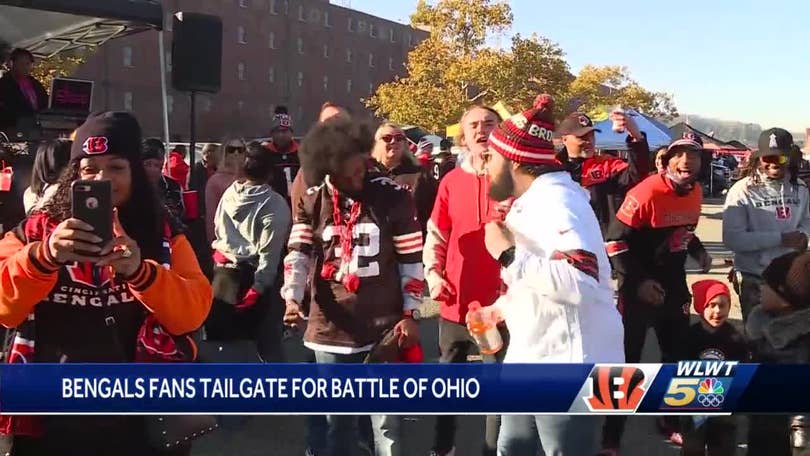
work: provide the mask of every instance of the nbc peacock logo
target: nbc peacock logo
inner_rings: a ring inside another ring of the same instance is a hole
[[[701,380],[699,384],[697,401],[702,406],[708,408],[720,408],[723,404],[725,393],[725,389],[721,380],[713,377],[706,377]]]

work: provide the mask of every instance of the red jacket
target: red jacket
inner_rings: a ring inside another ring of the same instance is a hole
[[[488,197],[490,179],[485,175],[477,175],[467,160],[461,166],[449,172],[440,182],[435,204],[428,224],[423,253],[426,279],[432,290],[439,278],[445,278],[457,293],[445,302],[441,302],[440,313],[443,319],[464,324],[470,302],[477,301],[485,306],[492,305],[501,291],[500,265],[486,250],[484,240],[484,225],[491,220],[502,220],[505,214],[498,209],[499,204]]]
[[[167,160],[164,165],[163,174],[177,182],[182,187],[183,191],[188,189],[188,180],[190,171],[190,167],[185,163],[183,155],[177,152],[171,152]]]

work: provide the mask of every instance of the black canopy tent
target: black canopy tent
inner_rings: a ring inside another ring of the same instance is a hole
[[[163,30],[163,9],[160,1],[154,0],[0,0],[0,55],[4,55],[10,48],[21,47],[29,50],[38,57],[45,58],[80,48],[95,48],[112,39],[148,30]],[[14,173],[11,191],[0,193],[0,233],[10,229],[23,218],[22,195],[29,183],[33,153],[17,153],[15,147],[4,147],[0,152],[0,166],[12,166]],[[168,124],[166,101],[165,71],[162,70],[165,134],[168,139]],[[163,55],[163,39],[159,39],[162,65],[165,61]],[[0,135],[0,143],[5,139]]]
[[[24,47],[39,57],[48,57],[59,53],[83,47],[95,47],[103,44],[110,39],[147,30],[160,30],[163,26],[163,11],[161,3],[155,0],[0,0],[0,41],[10,47]]]

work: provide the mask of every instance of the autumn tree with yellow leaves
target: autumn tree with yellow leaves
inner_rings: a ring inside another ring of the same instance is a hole
[[[374,95],[364,102],[379,116],[403,124],[414,124],[438,132],[457,121],[464,109],[472,103],[493,104],[501,101],[514,110],[527,107],[539,92],[550,93],[557,101],[557,115],[561,117],[573,110],[595,111],[611,104],[621,104],[658,117],[673,117],[676,113],[670,95],[648,91],[631,79],[626,68],[585,66],[577,76],[571,73],[563,51],[556,43],[535,34],[529,37],[514,36],[508,49],[491,46],[492,40],[502,36],[510,29],[513,19],[511,8],[506,2],[487,0],[440,0],[430,3],[420,0],[410,19],[413,26],[429,31],[430,35],[409,53],[406,65],[409,75],[379,86]]]

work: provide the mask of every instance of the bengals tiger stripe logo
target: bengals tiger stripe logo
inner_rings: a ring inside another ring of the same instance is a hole
[[[588,408],[592,411],[635,411],[638,407],[646,392],[644,386],[645,374],[640,368],[629,366],[595,366],[589,377],[591,384],[591,395],[584,398]]]

